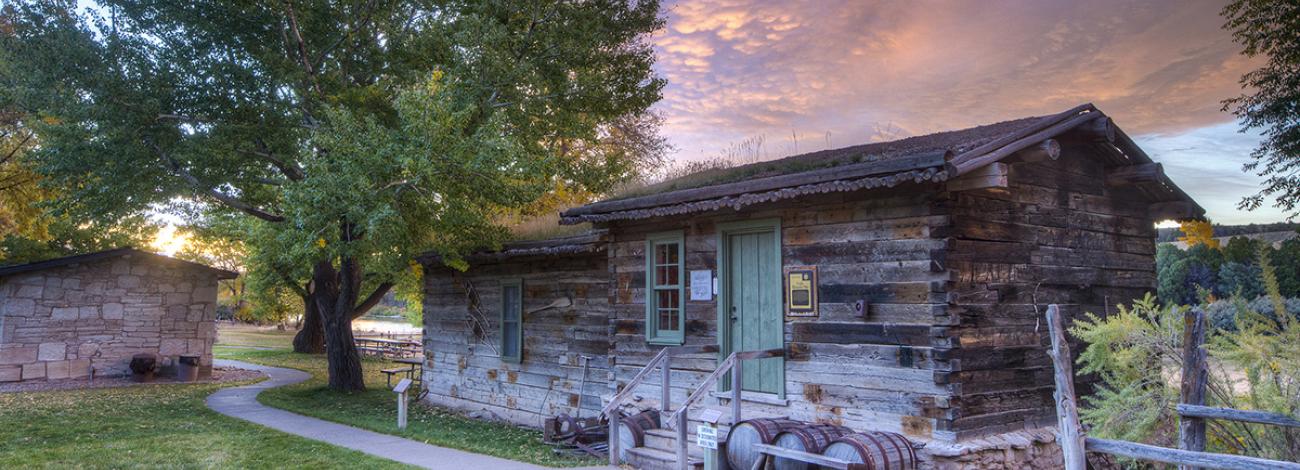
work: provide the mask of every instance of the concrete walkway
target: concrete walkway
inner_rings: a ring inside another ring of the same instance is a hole
[[[256,397],[262,390],[301,382],[310,379],[310,374],[297,370],[264,366],[239,361],[216,359],[214,366],[231,367],[260,371],[270,376],[269,380],[246,386],[221,389],[207,398],[206,402],[208,407],[222,414],[245,420],[288,433],[408,464],[425,468],[467,470],[473,469],[532,470],[549,468],[520,462],[458,450],[435,446],[416,441],[313,418],[266,406],[257,402]],[[615,467],[591,467],[602,469]]]

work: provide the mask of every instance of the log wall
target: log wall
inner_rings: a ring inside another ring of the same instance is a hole
[[[831,194],[733,211],[713,212],[690,217],[661,218],[610,225],[610,264],[614,377],[619,389],[661,348],[647,343],[645,333],[645,235],[670,230],[684,230],[686,271],[708,269],[717,277],[717,223],[779,217],[782,225],[782,262],[784,266],[818,266],[819,317],[784,319],[784,336],[787,353],[785,376],[786,406],[773,399],[744,404],[749,416],[780,416],[846,425],[854,428],[901,432],[929,439],[947,408],[950,386],[936,382],[936,372],[947,368],[932,353],[945,339],[935,337],[935,316],[944,314],[948,273],[938,261],[945,247],[950,217],[935,211],[935,187],[911,185],[905,189]],[[686,345],[718,344],[716,298],[709,301],[686,301]],[[672,400],[679,404],[704,376],[716,368],[716,354],[674,360]],[[642,408],[658,402],[660,394],[659,375],[655,373],[637,390]],[[858,315],[852,305],[861,298],[867,301],[866,317]],[[705,405],[725,402],[706,398]]]
[[[580,402],[585,416],[595,416],[602,405],[600,396],[608,390],[609,336],[608,273],[603,252],[517,260],[474,265],[464,274],[432,266],[426,267],[424,313],[425,382],[429,390],[427,402],[460,410],[490,413],[497,418],[524,425],[541,426],[544,418],[564,412],[576,416]],[[520,363],[503,362],[496,351],[500,348],[500,280],[521,278],[523,286],[523,356]],[[478,293],[486,327],[479,340],[474,334],[465,293],[458,279],[468,280]],[[534,311],[562,297],[570,297],[572,306]],[[583,373],[581,356],[591,357],[586,387],[580,391]]]
[[[1054,423],[1052,366],[1046,352],[1049,340],[1043,314],[1048,304],[1058,304],[1067,323],[1086,311],[1103,315],[1119,303],[1127,303],[1155,288],[1154,240],[1155,230],[1144,199],[1124,188],[1107,188],[1105,159],[1081,147],[1066,146],[1059,161],[1010,164],[1008,187],[950,193],[938,206],[952,215],[951,248],[945,260],[953,279],[948,289],[952,294],[947,332],[953,347],[937,353],[948,359],[952,370],[941,380],[954,385],[953,407],[958,411],[938,425],[941,431],[956,440]],[[1089,389],[1086,377],[1079,385],[1084,394]],[[1072,344],[1073,351],[1082,352],[1082,345]]]

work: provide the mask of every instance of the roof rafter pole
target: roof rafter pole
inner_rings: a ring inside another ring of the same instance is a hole
[[[1054,161],[1060,158],[1061,150],[1061,144],[1056,139],[1047,139],[1034,146],[1029,147],[1019,151],[1011,156],[1018,159],[1022,162],[1031,162]]]
[[[1106,177],[1106,185],[1110,187],[1115,187],[1162,181],[1164,178],[1163,166],[1159,163],[1143,163],[1139,164],[1119,167],[1110,172]]]
[[[987,164],[999,161],[1021,150],[1031,147],[1087,122],[1104,117],[1100,112],[1091,112],[1089,113],[1081,114],[1012,142],[1002,147],[987,153],[981,154],[976,153],[980,148],[962,154],[953,159],[951,163],[956,167],[957,175],[962,175]]]

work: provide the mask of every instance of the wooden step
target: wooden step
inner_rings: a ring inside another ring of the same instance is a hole
[[[655,429],[645,431],[645,441],[643,447],[663,451],[675,455],[676,451],[677,431],[669,429]],[[689,457],[702,459],[704,454],[704,450],[696,445],[696,435],[692,433],[687,435],[687,451]]]
[[[675,452],[671,452],[645,447],[635,447],[627,450],[627,460],[625,463],[635,468],[642,470],[676,470],[678,466]],[[688,457],[688,468],[702,469],[703,465],[702,458]]]

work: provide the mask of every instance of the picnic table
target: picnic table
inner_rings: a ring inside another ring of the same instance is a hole
[[[381,372],[385,373],[388,385],[391,387],[391,380],[395,374],[405,374],[406,378],[411,380],[417,387],[418,392],[416,398],[421,400],[426,392],[422,386],[422,376],[423,360],[420,358],[396,358],[393,362],[405,365],[404,366],[396,368],[382,370]]]
[[[358,337],[353,339],[357,347],[358,351],[365,355],[398,358],[420,355],[420,348],[421,344],[417,341],[409,340],[374,337]]]

